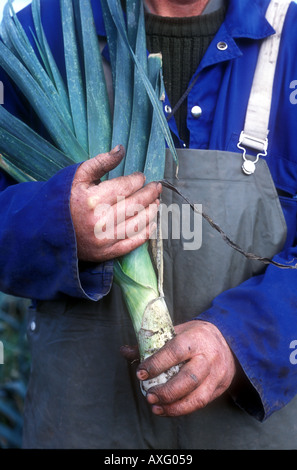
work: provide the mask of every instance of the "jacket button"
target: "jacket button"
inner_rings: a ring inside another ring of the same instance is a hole
[[[36,329],[36,322],[33,320],[30,325],[30,329],[31,331],[35,331]]]
[[[165,105],[165,108],[164,109],[166,114],[171,114],[172,110],[172,109],[169,105]]]
[[[222,41],[221,41],[217,43],[217,48],[221,51],[223,51],[227,49],[228,48],[228,44],[226,42]]]
[[[196,105],[192,107],[191,112],[192,116],[195,118],[199,118],[201,116],[202,112],[202,110],[200,106]]]

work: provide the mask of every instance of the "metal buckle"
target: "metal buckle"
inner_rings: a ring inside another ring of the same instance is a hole
[[[267,154],[268,143],[268,139],[263,140],[249,135],[242,131],[240,135],[239,140],[237,147],[243,151],[243,160],[242,169],[245,174],[250,175],[254,173],[256,168],[256,164],[258,161],[260,156],[266,156]],[[246,147],[255,150],[259,152],[256,157],[254,161],[246,158]]]

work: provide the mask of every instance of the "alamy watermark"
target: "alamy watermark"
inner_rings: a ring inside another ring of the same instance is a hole
[[[293,350],[290,354],[289,358],[290,362],[292,365],[296,365],[297,363],[297,340],[292,340],[290,343],[289,348]]]
[[[136,236],[147,238],[147,234],[143,230],[148,214],[151,214],[150,220],[156,211],[156,206],[153,204],[146,209],[140,204],[126,204],[125,198],[118,197],[115,212],[109,204],[98,204],[95,208],[94,215],[97,220],[94,229],[94,233],[97,239],[117,239],[132,238]],[[202,242],[202,204],[194,204],[194,212],[189,204],[185,204],[179,205],[174,203],[168,206],[161,202],[158,209],[160,216],[161,224],[161,235],[163,240],[170,239],[182,241],[184,250],[197,250],[201,248]],[[138,217],[138,223],[129,223],[129,218]],[[155,229],[148,237],[154,239],[158,236]],[[122,230],[119,228],[122,223]]]
[[[294,89],[293,90],[290,94],[289,99],[291,104],[297,104],[297,80],[294,80],[290,82],[290,89]]]

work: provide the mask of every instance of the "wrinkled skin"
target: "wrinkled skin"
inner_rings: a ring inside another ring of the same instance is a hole
[[[149,391],[146,398],[151,407],[154,414],[161,416],[179,416],[188,414],[204,407],[227,390],[231,384],[236,372],[235,360],[229,347],[219,330],[212,323],[196,320],[176,326],[176,336],[171,340],[160,350],[152,356],[144,361],[138,366],[137,373],[138,380],[145,380],[157,376],[174,365],[183,363],[179,373],[165,384],[152,387]],[[129,360],[135,360],[137,356],[137,348],[125,345],[121,350],[122,354]]]
[[[72,186],[70,204],[72,219],[76,235],[78,256],[81,261],[100,262],[112,259],[128,253],[142,244],[151,236],[156,227],[155,221],[159,203],[158,199],[162,189],[162,185],[154,182],[145,185],[145,176],[141,173],[137,173],[127,176],[123,176],[100,182],[100,178],[117,166],[125,155],[123,146],[119,146],[109,152],[99,155],[82,163],[77,169]],[[103,226],[112,228],[104,234],[104,238],[95,236],[95,227],[98,222]],[[95,215],[101,203],[109,207],[100,217]],[[133,215],[133,209],[142,206],[142,210]]]

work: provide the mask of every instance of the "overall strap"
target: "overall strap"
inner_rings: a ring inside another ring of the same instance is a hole
[[[266,155],[268,144],[268,129],[272,96],[274,77],[283,26],[288,8],[292,0],[271,0],[266,13],[266,19],[275,30],[275,33],[264,40],[261,46],[255,72],[245,120],[244,130],[241,133],[238,146],[243,152],[243,158],[244,160],[242,168],[246,174],[252,174],[255,170],[255,164],[258,160],[260,155]],[[255,161],[246,158],[246,149],[249,148],[258,153]]]

